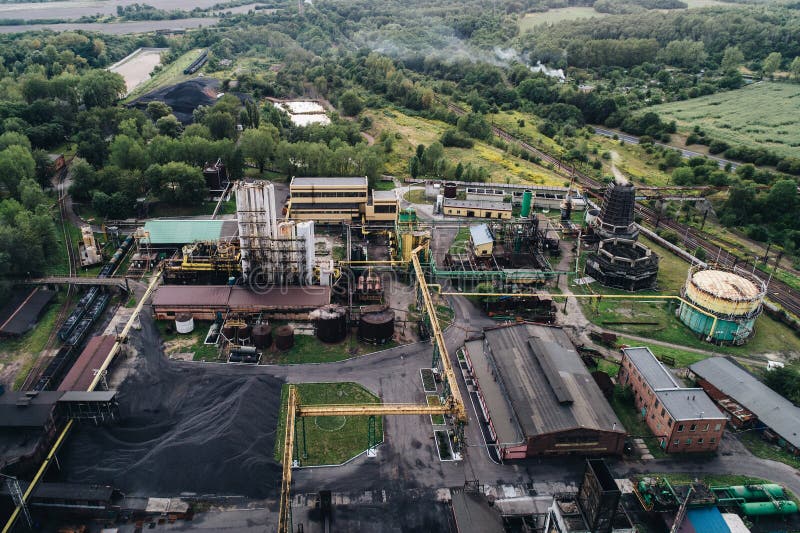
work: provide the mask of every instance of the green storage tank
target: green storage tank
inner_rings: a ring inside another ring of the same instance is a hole
[[[768,495],[776,499],[781,499],[785,497],[784,490],[780,485],[774,484],[765,484],[761,485],[733,486],[728,487],[728,491],[733,497],[742,498],[746,500],[764,500],[769,499]]]
[[[798,510],[797,504],[795,502],[787,500],[782,500],[775,503],[769,502],[749,502],[741,505],[741,509],[744,514],[748,516],[759,516],[782,515],[795,514]]]
[[[529,190],[525,190],[522,197],[521,214],[520,212],[521,217],[529,217],[531,211],[533,191]]]

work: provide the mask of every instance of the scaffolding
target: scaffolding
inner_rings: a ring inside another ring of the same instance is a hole
[[[620,183],[614,180],[608,187],[604,195],[601,211],[594,224],[594,231],[600,238],[605,239],[618,237],[633,240],[637,239],[639,231],[634,219],[634,212],[636,200],[635,195],[636,191],[634,185],[630,183]]]

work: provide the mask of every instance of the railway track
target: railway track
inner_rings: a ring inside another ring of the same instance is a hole
[[[665,227],[677,233],[682,239],[687,250],[703,249],[708,259],[724,267],[731,268],[741,265],[741,261],[727,250],[709,240],[702,232],[674,220],[659,217],[655,211],[637,202],[635,209],[636,214],[640,216],[643,222],[652,227]],[[583,185],[599,190],[604,187],[603,183],[581,172],[574,167],[532,145],[497,126],[492,126],[493,134],[506,141],[512,142],[553,166],[553,170],[569,178],[574,178]],[[795,316],[800,317],[800,292],[781,281],[773,278],[769,274],[754,268],[753,274],[768,284],[767,297]],[[447,102],[446,107],[458,116],[463,115],[467,112],[457,105]],[[600,194],[590,193],[599,198]]]
[[[72,161],[72,157],[59,172],[58,182],[61,187],[58,198],[59,213],[61,229],[64,236],[68,259],[70,276],[77,276],[77,259],[73,239],[68,227],[68,217],[66,204],[67,192],[64,188],[64,183],[68,174],[69,165]],[[72,285],[68,285],[66,297],[59,311],[55,322],[42,351],[46,353],[52,349],[56,341],[56,336],[60,326],[63,322],[72,306],[72,299],[75,289]],[[42,372],[49,364],[54,356],[40,356],[35,364],[29,372],[20,390],[29,390],[38,380]]]

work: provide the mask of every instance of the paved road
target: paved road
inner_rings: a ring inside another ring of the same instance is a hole
[[[705,157],[717,161],[720,167],[724,167],[729,164],[734,171],[738,167],[739,163],[728,160],[711,155],[707,155],[702,153],[658,142],[653,143],[658,146],[678,150],[684,158],[701,157]],[[640,140],[639,137],[624,133],[619,131],[593,126],[595,133],[607,137],[612,137],[615,135],[621,140],[629,144],[639,144]]]

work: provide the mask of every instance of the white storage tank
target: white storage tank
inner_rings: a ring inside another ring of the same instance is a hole
[[[187,334],[192,332],[194,328],[194,324],[193,315],[186,313],[181,313],[176,315],[175,322],[176,332],[180,334]]]

